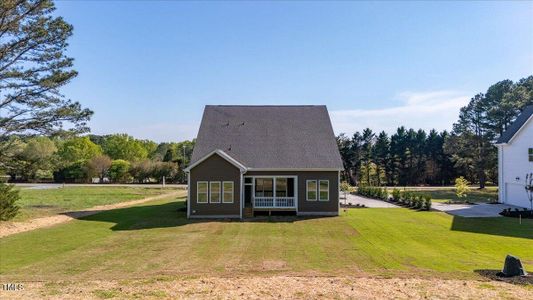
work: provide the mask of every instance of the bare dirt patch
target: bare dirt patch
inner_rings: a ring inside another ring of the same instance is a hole
[[[1,292],[11,299],[73,299],[130,298],[203,299],[323,299],[429,299],[531,299],[533,291],[530,286],[515,285],[503,282],[476,280],[461,280],[355,277],[314,277],[280,276],[263,277],[255,276],[253,277],[217,277],[179,278],[161,277],[152,279],[120,281],[96,281],[72,283],[66,282],[49,283],[37,282],[25,283],[22,291]]]
[[[262,269],[266,271],[278,271],[287,269],[287,265],[285,261],[277,260],[266,260],[262,262]]]
[[[40,228],[47,227],[66,222],[75,219],[95,214],[103,211],[137,205],[150,201],[162,199],[179,195],[182,191],[174,191],[172,192],[136,200],[112,204],[96,206],[88,209],[63,213],[58,215],[47,217],[38,218],[23,222],[0,222],[0,238],[15,234]]]

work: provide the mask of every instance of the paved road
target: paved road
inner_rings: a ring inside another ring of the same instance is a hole
[[[341,204],[350,203],[352,203],[352,205],[359,204],[363,204],[367,207],[376,208],[397,208],[400,207],[384,201],[372,199],[355,195],[349,194],[347,194],[347,199],[344,199],[344,196],[342,192],[341,195]]]
[[[157,188],[161,188],[163,184],[65,184],[64,187],[128,187]],[[63,187],[63,184],[53,183],[15,183],[14,185],[24,189],[52,189],[56,188]],[[187,185],[185,184],[166,184],[165,187],[167,188],[186,189]]]
[[[431,207],[435,209],[449,214],[464,217],[502,217],[498,214],[504,209],[509,208],[513,209],[518,207],[512,205],[502,204],[477,204],[473,205],[467,204],[452,204],[438,203],[434,202]]]

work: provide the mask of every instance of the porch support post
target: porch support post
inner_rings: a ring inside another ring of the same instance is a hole
[[[299,199],[298,194],[298,176],[294,177],[294,188],[293,186],[294,192],[293,190],[294,194],[295,202],[296,214],[298,214],[298,203]]]
[[[273,207],[275,208],[277,207],[276,192],[276,183],[277,177],[273,176],[275,177],[272,177],[273,183]]]

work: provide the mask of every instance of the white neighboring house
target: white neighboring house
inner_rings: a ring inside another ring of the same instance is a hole
[[[522,207],[529,208],[530,204],[525,188],[526,174],[533,173],[533,104],[524,108],[522,112],[517,118],[499,138],[496,143],[498,150],[498,162],[499,202]]]

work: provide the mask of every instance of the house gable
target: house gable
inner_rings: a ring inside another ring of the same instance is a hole
[[[496,145],[508,144],[511,143],[524,127],[525,127],[530,123],[533,118],[533,105],[525,107],[520,115],[516,119],[507,129],[505,132],[503,132],[496,142]]]
[[[193,164],[200,160],[215,149],[221,150],[251,170],[309,169],[322,170],[341,170],[343,166],[326,106],[314,105],[284,106],[259,106],[207,105],[205,109],[191,160]]]
[[[219,156],[227,161],[237,168],[242,172],[244,172],[248,169],[245,166],[227,154],[223,151],[219,149],[216,149],[198,160],[185,169],[185,172],[191,172],[189,171],[202,163],[206,160],[215,155]]]
[[[240,168],[222,154],[214,152],[198,163],[189,170],[188,187],[188,217],[231,217],[239,218],[241,214],[241,184],[242,172]],[[210,193],[211,188],[210,183],[216,183],[221,185],[225,182],[232,182],[233,190],[233,201],[230,203],[225,203],[222,201],[212,202],[211,198],[205,203],[198,202],[198,184],[208,184],[208,197],[210,197]]]
[[[522,115],[514,122],[519,122],[520,127],[514,127],[513,135],[507,135],[508,139],[501,143],[497,144],[498,150],[498,173],[499,195],[499,201],[503,203],[524,207],[529,207],[530,204],[525,189],[526,174],[530,174],[533,170],[533,161],[530,152],[533,151],[533,115],[526,115],[527,119]]]

